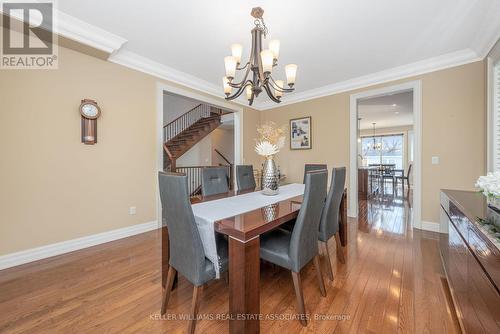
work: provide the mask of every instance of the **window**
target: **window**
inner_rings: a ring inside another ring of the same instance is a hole
[[[408,133],[408,160],[410,163],[414,161],[414,132],[413,130],[409,130]]]
[[[403,134],[397,134],[395,135],[387,135],[362,137],[361,146],[361,153],[363,161],[363,165],[367,166],[371,164],[395,164],[396,169],[404,169],[403,148],[404,139]]]
[[[492,147],[491,151],[492,157],[490,157],[490,169],[494,171],[500,171],[500,61],[496,63],[496,65],[492,66],[491,80],[492,85],[490,93],[491,95],[490,99],[492,116],[490,121],[494,122],[490,126],[492,134]]]

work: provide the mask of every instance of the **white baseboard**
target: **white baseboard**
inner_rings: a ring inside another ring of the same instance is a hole
[[[435,232],[440,232],[440,224],[438,223],[426,221],[422,221],[421,224],[421,229],[423,230]]]
[[[158,228],[158,221],[153,221],[113,230],[92,235],[38,247],[18,252],[0,256],[0,270],[39,260],[89,247],[108,242],[127,237],[153,230]]]

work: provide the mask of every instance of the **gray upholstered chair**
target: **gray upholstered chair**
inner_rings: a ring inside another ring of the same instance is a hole
[[[342,251],[339,234],[339,218],[340,205],[344,189],[346,174],[346,168],[344,167],[333,169],[331,183],[321,217],[319,228],[319,240],[325,245],[326,251],[326,258],[328,262],[327,266],[329,278],[333,281],[333,272],[328,247],[328,240],[335,235],[337,254],[339,260],[343,263],[345,263],[344,253]]]
[[[237,165],[236,168],[236,178],[238,190],[249,190],[254,189],[256,188],[256,184],[252,165]]]
[[[162,315],[166,313],[171,290],[177,272],[183,276],[194,285],[190,320],[187,333],[194,333],[196,322],[196,316],[199,306],[199,296],[203,285],[216,277],[214,266],[206,257],[190,203],[188,191],[187,178],[184,174],[159,172],[159,184],[162,207],[166,222],[169,236],[169,267],[167,279],[161,310]],[[227,271],[227,242],[221,234],[216,234],[217,250],[220,258],[221,272]]]
[[[308,172],[318,170],[327,170],[327,165],[325,164],[305,164],[304,173],[303,183],[305,183],[306,175]]]
[[[318,244],[319,224],[326,196],[326,189],[328,174],[326,170],[308,172],[306,176],[305,189],[302,204],[292,232],[280,228],[269,232],[261,236],[260,245],[260,255],[262,259],[285,268],[291,270],[296,295],[298,310],[301,315],[299,320],[303,326],[307,325],[300,274],[300,270],[308,263],[313,260],[319,284],[321,296],[326,296],[326,292],[323,280],[319,261],[318,250]]]
[[[203,196],[207,196],[214,195],[227,192],[229,191],[228,178],[227,172],[225,167],[207,167],[202,169],[202,184],[201,182],[202,194]]]

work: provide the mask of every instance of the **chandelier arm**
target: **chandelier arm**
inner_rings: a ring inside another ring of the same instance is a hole
[[[229,82],[229,86],[230,86],[234,88],[238,88],[245,83],[248,77],[248,75],[250,71],[250,66],[248,66],[245,72],[244,76],[241,81],[237,83],[233,83]]]
[[[289,88],[279,87],[276,82],[272,76],[273,75],[269,75],[268,78],[271,80],[268,80],[270,84],[272,87],[273,88],[281,92],[292,92],[296,89],[292,88]]]
[[[229,82],[229,86],[233,87],[234,88],[238,88],[245,83],[248,77],[251,67],[250,65],[253,59],[253,55],[251,52],[249,60],[245,66],[246,70],[245,74],[241,81],[237,83],[233,83]]]
[[[267,81],[263,86],[266,91],[266,92],[271,99],[272,100],[277,103],[279,103],[281,102],[278,98],[277,99],[271,91],[270,87],[269,86]]]
[[[251,86],[252,82],[249,80],[247,80],[234,94],[225,98],[227,100],[232,100],[237,98],[242,94],[246,87],[247,86],[250,84]]]
[[[237,67],[236,70],[243,70],[249,66],[250,62],[250,61],[246,63],[245,66],[241,67]]]

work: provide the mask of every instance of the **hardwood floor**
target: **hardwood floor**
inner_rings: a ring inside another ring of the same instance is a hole
[[[389,197],[385,200],[363,201],[360,205],[360,219],[349,221],[349,242],[346,251],[346,264],[341,264],[336,256],[332,256],[335,280],[328,280],[324,252],[320,255],[327,295],[321,298],[313,264],[308,265],[301,273],[306,312],[309,316],[308,327],[302,327],[298,320],[292,320],[297,312],[292,280],[289,271],[265,265],[261,269],[261,311],[264,318],[260,333],[459,333],[458,323],[446,303],[449,296],[444,289],[441,278],[443,274],[438,248],[438,234],[411,229],[409,206],[400,199]],[[177,288],[171,293],[167,313],[162,320],[160,313],[162,291],[161,286],[161,231],[154,231],[14,268],[0,271],[0,333],[185,333],[189,322],[180,318],[190,312],[192,286],[180,276]],[[222,278],[205,286],[200,296],[199,320],[196,327],[196,333],[224,333],[228,331],[228,286]],[[328,242],[330,254],[335,254],[335,241]]]

